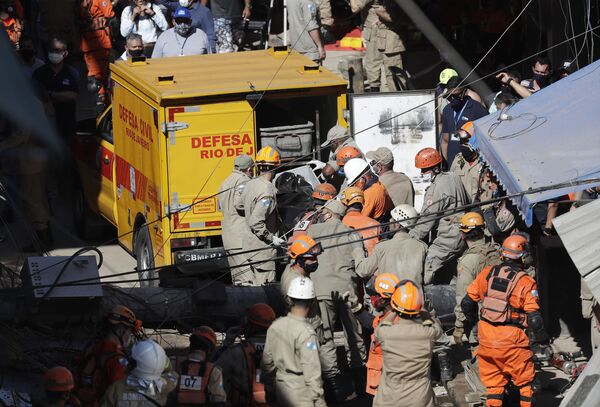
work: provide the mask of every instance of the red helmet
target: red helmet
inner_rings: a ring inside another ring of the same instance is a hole
[[[45,390],[49,391],[62,392],[68,392],[74,388],[74,381],[72,373],[66,368],[61,366],[57,366],[48,370],[45,375],[44,380],[44,386]]]
[[[206,339],[207,340],[211,343],[213,347],[216,347],[217,342],[216,335],[214,331],[211,327],[207,326],[199,326],[201,327],[194,328],[191,335]]]
[[[424,169],[434,167],[442,162],[442,158],[440,154],[436,149],[429,147],[422,149],[416,154],[415,159],[415,167],[419,169]]]
[[[272,323],[276,318],[274,310],[268,305],[264,303],[258,303],[253,305],[248,309],[246,314],[247,322],[253,325],[265,328],[269,328]]]

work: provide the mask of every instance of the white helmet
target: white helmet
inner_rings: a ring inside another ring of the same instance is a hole
[[[312,299],[316,297],[315,292],[314,285],[313,281],[309,278],[305,277],[295,277],[291,282],[287,293],[288,297],[295,299],[306,299],[304,300]]]
[[[416,223],[418,214],[414,207],[410,205],[406,204],[400,204],[394,208],[391,212],[391,216],[393,220],[399,222],[400,225],[404,227],[408,227],[412,226]]]
[[[144,340],[134,344],[131,351],[131,358],[135,360],[136,364],[135,368],[132,371],[132,375],[142,379],[153,380],[157,380],[159,379],[167,364],[167,357],[163,348],[155,342],[151,340]]]
[[[345,175],[348,182],[348,186],[352,186],[356,181],[370,169],[370,167],[366,160],[359,158],[352,158],[345,164],[344,169]]]

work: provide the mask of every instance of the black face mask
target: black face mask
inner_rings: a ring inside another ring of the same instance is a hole
[[[299,264],[302,269],[307,273],[312,273],[316,271],[318,267],[318,262],[313,262],[315,263],[308,264],[303,260],[299,260]]]
[[[535,73],[534,72],[533,78],[541,88],[542,88],[546,86],[550,83],[551,75],[543,75]]]
[[[28,62],[30,62],[33,58],[35,54],[35,51],[30,49],[23,49],[18,51],[23,61]]]
[[[477,154],[476,150],[475,150],[468,144],[460,144],[459,148],[462,155],[466,161],[471,162],[476,158]]]
[[[143,49],[137,49],[135,50],[129,50],[128,52],[131,57],[139,57],[143,55]]]
[[[465,102],[465,99],[461,96],[457,96],[453,95],[448,98],[449,103],[453,109],[454,110],[460,110],[463,106]]]

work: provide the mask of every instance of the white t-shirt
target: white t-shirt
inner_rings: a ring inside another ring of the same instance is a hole
[[[146,15],[144,16],[140,16],[135,22],[131,20],[132,8],[131,6],[127,6],[122,12],[120,30],[122,36],[126,38],[128,35],[133,33],[141,35],[144,44],[151,43],[155,43],[160,33],[168,29],[168,24],[162,11],[158,5],[152,3],[152,9],[155,14],[151,17]]]

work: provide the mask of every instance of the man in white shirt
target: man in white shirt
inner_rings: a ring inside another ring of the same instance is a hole
[[[131,34],[126,37],[125,51],[120,57],[121,60],[126,60],[132,57],[138,57],[144,55],[144,47],[141,35],[137,34]]]
[[[192,20],[190,12],[187,8],[179,7],[173,15],[173,23],[174,27],[164,32],[158,39],[156,43],[152,54],[152,58],[157,58],[179,56],[185,56],[207,54],[211,52],[209,41],[207,36],[202,30],[192,27]]]

